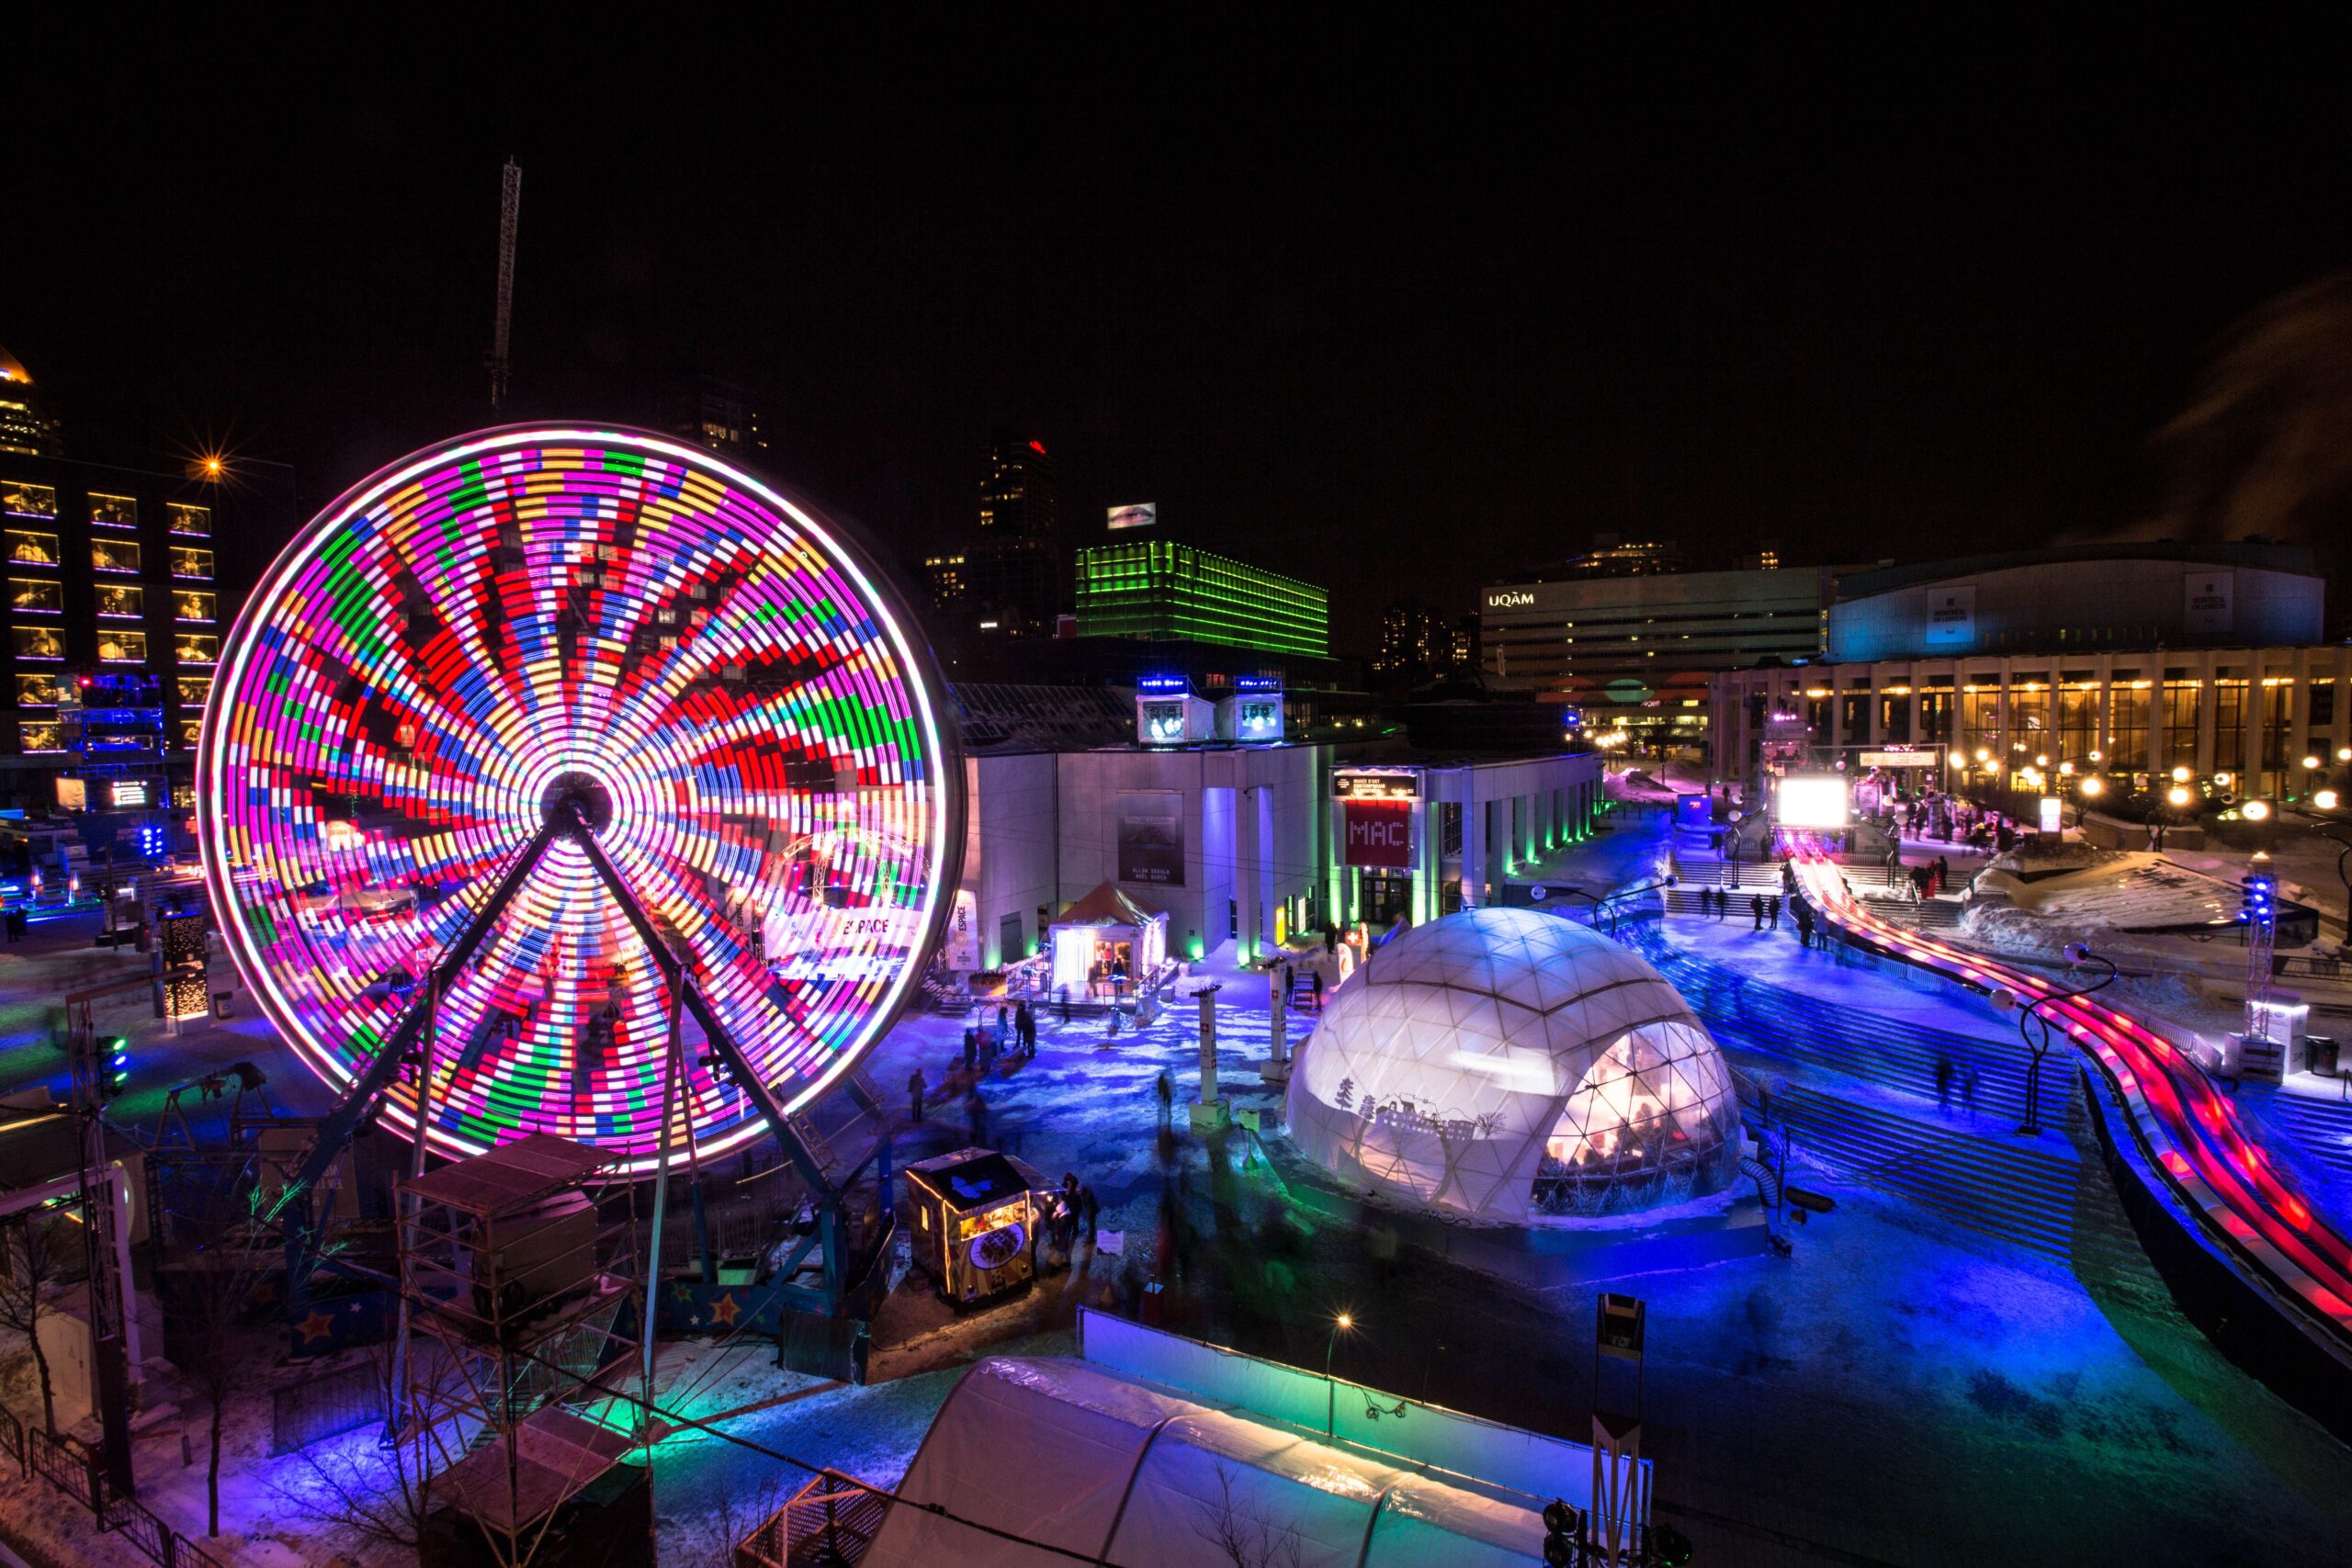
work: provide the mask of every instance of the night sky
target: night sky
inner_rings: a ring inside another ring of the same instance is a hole
[[[2340,117],[2301,118],[2293,90],[2153,78],[2116,99],[2090,80],[1922,88],[1899,71],[1823,56],[1812,80],[1723,47],[1698,69],[1660,48],[1623,62],[1500,36],[1388,40],[1377,64],[1335,39],[1218,50],[1191,62],[1045,57],[1005,27],[913,66],[876,46],[734,75],[684,62],[726,39],[615,39],[605,51],[351,81],[338,68],[213,69],[193,95],[126,75],[108,101],[20,90],[9,117],[59,133],[11,172],[10,239],[0,246],[0,333],[66,415],[72,453],[152,464],[210,440],[297,465],[307,507],[413,446],[485,422],[499,165],[511,151],[525,168],[514,350],[517,415],[625,416],[656,368],[699,366],[762,390],[777,477],[860,520],[899,557],[968,516],[978,445],[1001,423],[1038,436],[1062,462],[1065,533],[1089,543],[1109,502],[1156,500],[1165,530],[1330,584],[1342,648],[1367,649],[1378,604],[1407,590],[1466,611],[1479,581],[1579,548],[1595,530],[1666,536],[1724,556],[1774,536],[1790,560],[1909,558],[2098,535],[2159,511],[2165,471],[2151,439],[2246,311],[2352,259],[2352,145]]]

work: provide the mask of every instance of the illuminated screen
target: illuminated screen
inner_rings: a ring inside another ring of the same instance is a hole
[[[1114,506],[1107,509],[1106,528],[1116,530],[1155,525],[1156,522],[1156,503],[1145,502]]]
[[[229,951],[275,1023],[329,1085],[347,1085],[417,997],[424,976],[546,821],[550,799],[588,785],[600,845],[764,1082],[797,1111],[854,1066],[900,1009],[953,895],[956,764],[944,753],[935,688],[894,604],[832,524],[701,451],[642,433],[514,427],[431,447],[368,479],[311,521],[270,570],[224,647],[202,732],[197,809],[207,873]],[[431,1138],[454,1153],[544,1131],[653,1161],[665,1044],[666,983],[576,841],[555,841],[444,998],[438,1013]],[[703,1150],[722,1152],[759,1133],[753,1103],[715,1077],[693,1032],[686,1054],[693,1133]],[[385,1115],[405,1134],[414,1111],[406,1085],[392,1089]]]
[[[1849,820],[1847,784],[1840,776],[1790,776],[1781,780],[1777,798],[1777,818],[1782,827],[1826,829],[1844,828]]]
[[[2063,802],[2059,797],[2044,796],[2038,799],[2038,828],[2041,833],[2057,833],[2063,831]]]

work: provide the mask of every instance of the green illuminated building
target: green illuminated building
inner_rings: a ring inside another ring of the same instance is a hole
[[[1077,552],[1076,606],[1079,635],[1164,641],[1193,641],[1319,658],[1329,657],[1328,592],[1324,588],[1204,550],[1163,539],[1096,546]]]

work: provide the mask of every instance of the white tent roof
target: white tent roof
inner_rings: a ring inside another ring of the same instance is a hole
[[[1504,1220],[1527,1219],[1546,1144],[1611,1047],[1637,1060],[1641,1082],[1611,1101],[1690,1108],[1677,1124],[1708,1124],[1719,1139],[1736,1128],[1736,1105],[1721,1056],[1679,994],[1641,957],[1589,928],[1554,915],[1515,908],[1477,908],[1408,930],[1377,951],[1338,992],[1297,1057],[1285,1108],[1292,1137],[1303,1153],[1327,1168],[1398,1200]],[[1638,1031],[1640,1050],[1624,1044]]]
[[[1301,1568],[1517,1568],[1542,1559],[1540,1502],[1461,1478],[1427,1475],[1243,1410],[1215,1405],[1084,1361],[1060,1358],[990,1358],[968,1372],[944,1404],[899,1493],[906,1506],[893,1506],[863,1562],[872,1568],[1062,1568],[1071,1560],[1024,1542],[1040,1541],[1125,1568],[1231,1568],[1222,1532],[1261,1546],[1264,1561],[1288,1562],[1293,1543]],[[1010,1541],[958,1522],[967,1518],[1025,1538]]]

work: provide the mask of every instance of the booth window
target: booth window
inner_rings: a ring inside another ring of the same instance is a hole
[[[103,662],[143,663],[147,657],[146,635],[143,631],[107,627],[101,629],[97,648],[99,660]]]
[[[94,539],[91,544],[91,563],[94,570],[136,574],[141,569],[141,547],[136,541],[109,539]]]
[[[178,700],[184,706],[201,707],[208,700],[213,679],[209,674],[191,674],[182,673],[174,677]]]
[[[175,620],[211,624],[216,618],[217,595],[209,592],[183,590],[174,592]]]
[[[25,753],[57,752],[65,750],[62,727],[51,721],[26,721],[19,724],[20,748]]]
[[[135,527],[138,523],[138,504],[135,498],[93,492],[89,497],[89,520],[93,525],[125,527]]]
[[[143,591],[139,585],[128,584],[99,583],[96,589],[96,614],[102,617],[138,618],[143,615]]]
[[[209,509],[205,506],[183,502],[167,502],[166,506],[169,531],[175,534],[208,536],[211,533]]]
[[[214,635],[182,633],[176,636],[175,642],[175,658],[182,664],[211,664],[217,662],[219,638]]]
[[[58,676],[51,671],[17,674],[17,705],[20,707],[52,707],[58,705],[60,694]]]
[[[55,566],[59,561],[59,536],[53,533],[11,528],[0,534],[0,544],[4,544],[7,559],[16,564]]]
[[[174,577],[210,581],[213,574],[212,552],[208,549],[176,546],[171,547],[170,556],[171,573]]]
[[[62,639],[55,628],[44,626],[20,626],[11,627],[13,649],[16,657],[22,660],[62,660],[64,651]]]
[[[17,612],[36,614],[62,614],[62,584],[56,580],[10,579],[9,583],[10,606]]]
[[[57,515],[55,487],[25,482],[0,480],[0,511],[12,515],[54,520]]]

